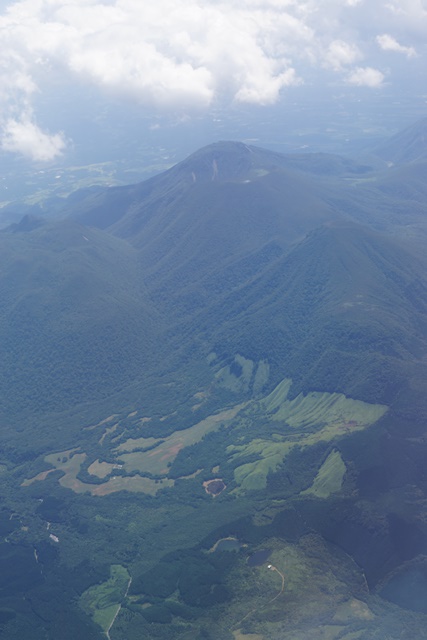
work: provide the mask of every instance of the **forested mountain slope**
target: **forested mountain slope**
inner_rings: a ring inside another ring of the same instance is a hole
[[[302,640],[321,637],[333,640],[427,638],[425,615],[427,528],[425,459],[427,454],[427,267],[424,246],[427,210],[424,174],[424,123],[419,123],[375,152],[395,164],[381,169],[329,154],[282,155],[234,141],[208,145],[168,171],[140,184],[110,189],[87,189],[43,205],[49,220],[30,216],[0,232],[0,413],[1,531],[0,630],[8,640],[135,639]]]

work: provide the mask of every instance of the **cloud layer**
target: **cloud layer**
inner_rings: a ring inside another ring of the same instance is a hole
[[[50,160],[65,149],[65,137],[61,133],[44,131],[39,127],[33,105],[35,94],[52,90],[51,79],[56,73],[69,82],[87,82],[104,91],[158,110],[181,111],[202,110],[219,103],[236,105],[244,103],[266,105],[277,102],[285,91],[303,82],[306,75],[316,70],[334,75],[338,83],[375,89],[392,80],[389,56],[398,53],[410,64],[422,42],[422,32],[427,33],[427,13],[421,0],[325,0],[321,3],[316,0],[158,0],[154,4],[144,0],[23,0],[9,3],[0,18],[0,141],[4,150],[21,152],[36,160]]]
[[[381,49],[385,51],[392,51],[405,54],[409,58],[416,56],[416,51],[414,47],[410,46],[410,47],[402,45],[394,38],[388,34],[384,34],[377,36],[376,40]]]
[[[19,153],[35,161],[48,161],[61,154],[64,149],[66,144],[63,134],[58,134],[51,135],[42,131],[28,116],[19,120],[9,119],[3,123],[2,142],[2,146],[4,150]]]

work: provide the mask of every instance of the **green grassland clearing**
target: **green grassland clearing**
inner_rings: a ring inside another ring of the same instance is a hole
[[[226,447],[225,454],[231,462],[237,462],[233,475],[238,486],[235,493],[266,488],[268,474],[276,471],[293,448],[297,446],[301,448],[309,447],[321,442],[329,442],[367,428],[379,420],[387,410],[386,405],[370,404],[348,398],[341,394],[313,392],[288,400],[292,380],[286,378],[264,399],[246,402],[224,409],[185,429],[175,431],[165,438],[145,437],[127,439],[111,452],[116,456],[116,462],[105,462],[98,458],[90,463],[89,473],[107,481],[100,484],[92,484],[81,481],[77,476],[88,455],[77,448],[47,455],[44,460],[54,468],[25,481],[24,485],[43,480],[55,469],[63,473],[59,481],[61,485],[76,492],[102,496],[123,490],[156,495],[162,488],[174,486],[174,481],[167,477],[170,466],[180,451],[203,440],[206,435],[225,426],[230,432],[230,444]],[[309,492],[318,497],[323,497],[340,489],[345,472],[345,466],[338,453],[322,466]],[[245,420],[250,422],[253,437],[247,443]],[[95,426],[104,426],[116,420],[115,414]],[[119,469],[121,473],[114,475],[114,469]],[[116,429],[114,424],[108,430]]]
[[[232,366],[227,366],[220,369],[215,375],[215,377],[217,384],[235,392],[244,391],[248,391],[253,374],[254,366],[254,362],[236,354],[233,365],[237,365],[240,370],[240,375],[233,374]]]
[[[273,421],[284,421],[288,425],[297,429],[301,429],[322,423],[334,424],[345,429],[353,430],[358,427],[363,428],[372,424],[385,414],[387,409],[384,405],[367,403],[362,401],[351,399],[339,393],[311,392],[305,395],[301,393],[291,401],[287,398],[292,381],[285,378],[263,402],[266,412]]]
[[[28,486],[37,481],[43,481],[47,478],[49,474],[57,470],[63,471],[64,475],[60,480],[61,485],[70,488],[68,485],[76,476],[80,469],[82,463],[87,455],[83,454],[76,454],[77,448],[67,450],[47,455],[44,459],[47,463],[53,466],[54,468],[41,472],[32,478],[23,481],[21,486]]]
[[[106,437],[116,431],[119,425],[119,423],[117,423],[112,426],[112,427],[106,429],[99,441],[99,445],[103,445],[104,442]]]
[[[218,386],[223,387],[234,392],[247,392],[252,385],[253,396],[257,396],[261,391],[269,379],[270,371],[270,367],[267,361],[261,360],[257,363],[238,354],[234,358],[233,363],[218,370],[215,375],[215,381]]]
[[[329,442],[341,436],[349,435],[367,428],[379,420],[387,412],[387,406],[367,403],[345,397],[343,394],[312,392],[305,395],[301,394],[291,401],[287,399],[292,380],[286,378],[260,404],[264,409],[270,427],[277,425],[277,431],[282,430],[286,433],[273,433],[267,437],[255,438],[245,445],[230,445],[226,450],[231,460],[257,455],[258,460],[240,465],[234,470],[234,476],[238,486],[236,493],[249,490],[266,488],[268,473],[275,472],[288,454],[296,446],[303,448],[322,442]],[[284,429],[279,428],[278,422],[284,424]]]
[[[118,414],[114,414],[112,415],[107,417],[94,425],[91,425],[87,427],[84,428],[87,430],[93,430],[97,428],[98,427],[103,426],[115,420],[118,416]]]
[[[115,450],[119,459],[124,465],[126,472],[137,471],[159,475],[166,475],[168,471],[168,464],[173,461],[181,450],[200,441],[205,435],[220,428],[222,424],[230,423],[247,403],[242,403],[212,415],[187,429],[176,431],[165,439],[147,438],[129,439]]]
[[[48,476],[50,474],[56,470],[54,469],[50,469],[45,471],[41,472],[32,478],[31,479],[27,479],[22,482],[22,486],[29,486],[35,482],[40,481],[44,481]]]
[[[121,607],[121,603],[126,595],[130,581],[130,577],[127,569],[120,565],[112,565],[110,569],[110,579],[101,584],[92,586],[83,593],[80,598],[79,603],[83,610],[93,618],[94,622],[100,626],[107,635]]]
[[[99,459],[94,462],[88,467],[88,472],[93,475],[101,479],[104,479],[114,471],[114,469],[120,468],[120,466],[112,463],[102,462]]]
[[[311,486],[307,489],[301,492],[300,495],[312,495],[319,498],[327,498],[332,494],[340,491],[346,471],[346,466],[338,450],[334,450],[329,455],[319,470]]]
[[[64,487],[70,489],[76,493],[89,493],[92,495],[103,496],[120,491],[125,490],[132,492],[143,493],[154,495],[163,488],[173,486],[175,481],[167,479],[155,480],[137,475],[129,477],[123,476],[113,476],[107,482],[100,484],[92,484],[83,482],[76,477],[79,472],[83,463],[87,457],[85,453],[73,453],[73,451],[67,451],[51,454],[45,457],[46,462],[53,465],[55,469],[50,470],[43,472],[32,478],[24,481],[23,486],[27,486],[36,481],[44,480],[50,472],[57,470],[62,471],[64,475],[59,479],[59,483]],[[99,470],[99,465],[106,464],[95,461]],[[101,467],[104,472],[105,467]]]
[[[119,454],[117,464],[104,462],[97,459],[88,468],[89,473],[103,479],[111,475],[116,469],[124,466],[127,472],[139,471],[156,475],[168,475],[168,463],[173,461],[181,449],[199,441],[208,433],[219,428],[222,424],[230,422],[246,404],[242,403],[213,415],[187,429],[175,432],[166,439],[147,438],[131,439],[119,446],[115,453]],[[78,449],[72,449],[67,451],[54,453],[46,456],[44,460],[55,468],[40,473],[36,476],[23,482],[25,487],[36,481],[43,481],[48,474],[56,470],[64,472],[58,482],[64,487],[70,489],[76,493],[87,493],[98,496],[103,496],[123,490],[156,495],[161,489],[173,486],[175,481],[167,478],[155,479],[138,475],[127,476],[119,475],[110,477],[106,482],[99,484],[91,484],[82,481],[76,477],[87,457],[85,452],[77,453]],[[100,426],[112,421],[117,416],[112,416],[95,426]],[[142,447],[150,449],[145,451],[133,451]],[[131,451],[123,455],[121,451]]]
[[[208,392],[204,391],[201,391],[194,394],[193,397],[196,401],[196,402],[197,403],[192,406],[192,410],[193,412],[197,410],[203,406],[209,396]]]

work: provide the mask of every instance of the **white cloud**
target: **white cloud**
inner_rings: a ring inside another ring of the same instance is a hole
[[[342,40],[335,40],[330,43],[325,55],[325,64],[336,71],[340,71],[346,66],[354,63],[354,62],[362,57],[360,51],[356,45],[348,43]]]
[[[60,73],[64,82],[85,82],[102,90],[136,102],[148,109],[189,113],[215,106],[247,103],[264,105],[277,102],[290,87],[301,83],[306,75],[318,72],[319,82],[325,69],[342,77],[344,72],[351,85],[377,87],[383,83],[384,75],[377,69],[380,53],[372,44],[378,32],[377,43],[381,49],[397,51],[410,58],[415,50],[398,43],[408,41],[419,47],[416,39],[427,24],[427,17],[421,0],[315,0],[138,0],[14,0],[0,17],[0,129],[14,123],[33,123],[26,115],[35,105],[34,96],[52,89],[51,73]],[[393,81],[392,70],[387,77]]]
[[[400,20],[404,19],[406,26],[420,21],[424,22],[427,18],[427,10],[424,0],[391,0],[384,4],[385,8]]]
[[[7,120],[4,124],[1,139],[1,146],[4,151],[16,152],[28,157],[35,161],[46,161],[53,160],[62,153],[66,145],[64,138],[62,134],[57,134],[51,135],[42,131],[37,125],[28,118],[19,121],[12,119]]]
[[[21,99],[29,99],[31,95],[37,91],[37,86],[28,71],[28,66],[24,58],[18,52],[11,49],[4,48],[0,50],[0,102],[7,100],[12,96],[16,99],[19,95]]]
[[[382,21],[381,30],[386,33],[392,33],[400,40],[409,41],[414,45],[426,45],[427,21],[427,8],[425,0],[390,0],[384,4],[384,13]]]
[[[391,36],[387,34],[377,36],[376,41],[380,48],[385,51],[391,51],[405,54],[409,58],[417,56],[415,49],[412,47],[410,47],[399,44],[399,42]]]
[[[248,77],[245,83],[235,95],[235,102],[251,103],[264,105],[269,104],[274,104],[278,100],[281,89],[285,86],[297,85],[301,82],[297,77],[294,69],[289,69],[285,72],[275,77],[266,77],[261,73],[257,75],[256,70],[251,77]]]
[[[385,78],[384,74],[378,70],[371,67],[365,67],[363,68],[359,67],[352,71],[347,78],[347,82],[353,85],[362,87],[363,86],[371,88],[377,88],[381,86]]]
[[[293,73],[288,54],[300,41],[310,37],[311,30],[284,10],[291,3],[277,0],[245,6],[242,2],[226,3],[212,3],[200,0],[191,0],[183,6],[170,0],[160,0],[152,5],[134,0],[119,0],[108,4],[87,0],[76,0],[66,3],[59,0],[40,0],[36,3],[25,0],[12,5],[7,16],[2,19],[3,25],[12,33],[17,46],[36,58],[52,57],[77,75],[83,75],[103,87],[130,95],[142,102],[164,107],[168,104],[205,107],[224,90],[241,101],[246,94],[251,102],[257,94],[261,103],[270,101],[288,84]]]

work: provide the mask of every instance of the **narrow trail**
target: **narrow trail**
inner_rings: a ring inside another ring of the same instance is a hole
[[[280,571],[273,565],[268,565],[268,569],[272,571],[276,571],[279,575],[281,577],[282,583],[280,591],[272,598],[268,602],[261,606],[255,608],[250,611],[238,622],[231,625],[230,630],[234,627],[238,626],[254,613],[264,608],[281,596],[284,590],[285,583],[285,579],[284,574]]]
[[[116,612],[108,628],[105,632],[105,634],[108,640],[111,640],[110,636],[110,632],[115,622],[117,617],[121,610],[123,604],[119,604]],[[130,577],[123,599],[123,600],[127,597],[132,581],[132,577]]]
[[[268,566],[269,569],[277,572],[280,576],[282,580],[282,584],[281,589],[278,594],[271,599],[265,606],[276,600],[279,596],[283,593],[285,584],[285,579],[284,574],[281,573],[275,566],[271,565]]]

